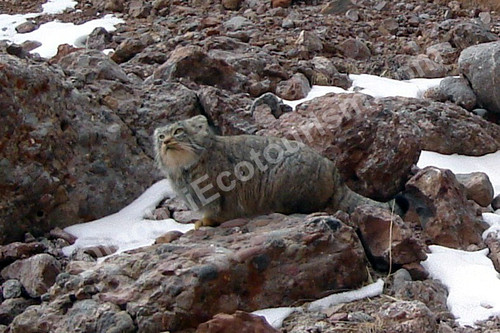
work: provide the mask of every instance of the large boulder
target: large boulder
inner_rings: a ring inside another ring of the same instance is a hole
[[[98,265],[78,275],[62,274],[50,292],[50,301],[31,308],[15,318],[10,328],[12,333],[49,331],[54,332],[70,332],[84,327],[89,331],[100,331],[96,328],[103,319],[103,308],[108,310],[108,318],[124,312],[124,316],[134,320],[127,327],[136,326],[137,332],[177,331],[188,328],[194,328],[219,313],[234,313],[237,309],[248,312],[267,307],[289,306],[301,300],[319,298],[329,292],[357,288],[367,280],[366,263],[362,246],[353,229],[329,215],[286,215],[274,214],[249,220],[232,220],[218,227],[189,232],[171,243],[134,250],[126,255],[113,256],[107,259],[104,265]]]
[[[358,228],[358,233],[367,253],[371,263],[375,269],[384,270],[388,270],[397,268],[403,265],[422,261],[426,259],[425,248],[424,244],[416,238],[413,230],[396,214],[385,209],[380,208],[367,205],[363,205],[356,208],[350,219]]]
[[[470,155],[481,155],[497,151],[500,147],[500,126],[478,117],[455,105],[403,97],[392,97],[376,99],[362,94],[329,94],[300,104],[295,112],[285,113],[277,119],[259,117],[254,119],[260,128],[259,134],[276,136],[299,140],[312,147],[326,157],[334,161],[349,187],[357,192],[378,200],[387,200],[403,189],[412,167],[416,162],[422,149],[448,154],[456,153]]]
[[[56,281],[56,277],[61,271],[61,264],[52,256],[43,252],[27,259],[17,261],[11,264],[2,270],[1,274],[4,279],[15,279],[19,280],[28,294],[34,298],[39,297],[46,292]]]
[[[453,173],[449,170],[432,167],[425,167],[409,180],[403,194],[408,206],[408,210],[404,218],[406,222],[418,224],[422,229],[429,243],[441,245],[454,248],[465,249],[471,244],[482,245],[482,233],[488,226],[481,218],[473,203],[467,199],[465,188],[458,181]]]
[[[104,216],[117,211],[143,191],[154,179],[154,166],[138,147],[130,129],[116,114],[80,92],[66,80],[64,73],[55,66],[31,63],[8,55],[0,55],[0,116],[2,125],[0,129],[0,186],[4,194],[0,199],[0,244],[20,239],[29,231],[37,235],[58,226],[62,227]],[[104,67],[84,70],[79,77],[84,81],[97,79],[96,74],[101,73],[106,78],[120,81],[128,78],[112,65],[108,71],[103,59],[85,54],[81,61],[68,61],[68,70],[78,63],[89,64],[91,59],[102,59],[96,63]]]
[[[462,51],[458,62],[459,66],[459,70],[470,82],[480,105],[490,111],[496,113],[500,113],[500,85],[497,80],[500,76],[500,41],[481,44],[469,47]]]

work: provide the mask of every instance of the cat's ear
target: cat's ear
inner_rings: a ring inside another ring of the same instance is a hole
[[[198,115],[198,116],[193,117],[188,120],[191,125],[195,128],[199,130],[208,130],[209,128],[208,121],[206,117],[202,115]]]

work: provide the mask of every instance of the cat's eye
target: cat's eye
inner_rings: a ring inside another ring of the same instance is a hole
[[[184,133],[184,129],[182,128],[178,128],[174,131],[173,135],[174,133],[174,136],[176,136],[180,135]]]
[[[160,134],[158,137],[159,140],[164,140],[165,139],[165,135],[164,134]]]

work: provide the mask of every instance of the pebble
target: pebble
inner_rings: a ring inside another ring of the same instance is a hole
[[[2,294],[5,300],[6,299],[17,298],[21,296],[22,292],[22,285],[19,280],[15,279],[10,279],[3,283],[2,288]]]

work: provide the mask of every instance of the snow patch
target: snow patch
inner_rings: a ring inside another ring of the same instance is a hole
[[[77,2],[69,0],[50,0],[41,6],[43,7],[43,13],[16,14],[14,15],[0,14],[0,39],[9,41],[13,43],[20,44],[28,40],[41,42],[41,46],[30,52],[39,53],[41,57],[49,58],[53,56],[57,53],[57,47],[62,44],[69,44],[76,47],[83,46],[78,42],[84,40],[96,27],[102,27],[108,31],[114,31],[117,24],[124,23],[122,19],[110,14],[106,15],[102,18],[89,21],[79,25],[54,21],[43,24],[36,30],[29,33],[19,34],[14,28],[28,20],[46,14],[55,14],[60,13],[69,8],[74,8]]]
[[[472,252],[465,251],[447,248],[441,246],[433,245],[429,247],[431,252],[428,256],[427,260],[421,263],[429,273],[432,278],[439,280],[447,287],[449,293],[447,301],[448,308],[455,317],[458,323],[463,326],[473,326],[476,321],[486,320],[491,316],[500,316],[500,279],[490,259],[487,257],[488,249]]]
[[[74,251],[81,248],[85,248],[103,245],[117,247],[118,249],[114,254],[153,244],[156,238],[170,231],[174,230],[186,232],[194,228],[194,224],[181,224],[172,219],[158,220],[149,220],[144,217],[150,214],[164,198],[175,196],[171,187],[170,183],[166,180],[162,180],[154,184],[132,203],[116,213],[91,222],[74,225],[63,229],[78,238],[73,245],[63,248],[63,252],[67,257]]]
[[[294,312],[301,312],[303,311],[301,307],[281,307],[277,308],[271,308],[258,310],[251,313],[259,316],[263,316],[266,320],[273,328],[277,329],[281,328],[284,320]]]
[[[66,9],[70,9],[74,8],[77,4],[77,2],[72,0],[49,0],[44,4],[42,4],[43,11],[42,14],[56,14],[64,12]]]
[[[335,294],[326,297],[315,301],[311,303],[308,308],[309,311],[321,311],[338,304],[351,302],[365,298],[378,296],[383,293],[384,282],[382,279],[378,279],[376,282],[356,290]]]

